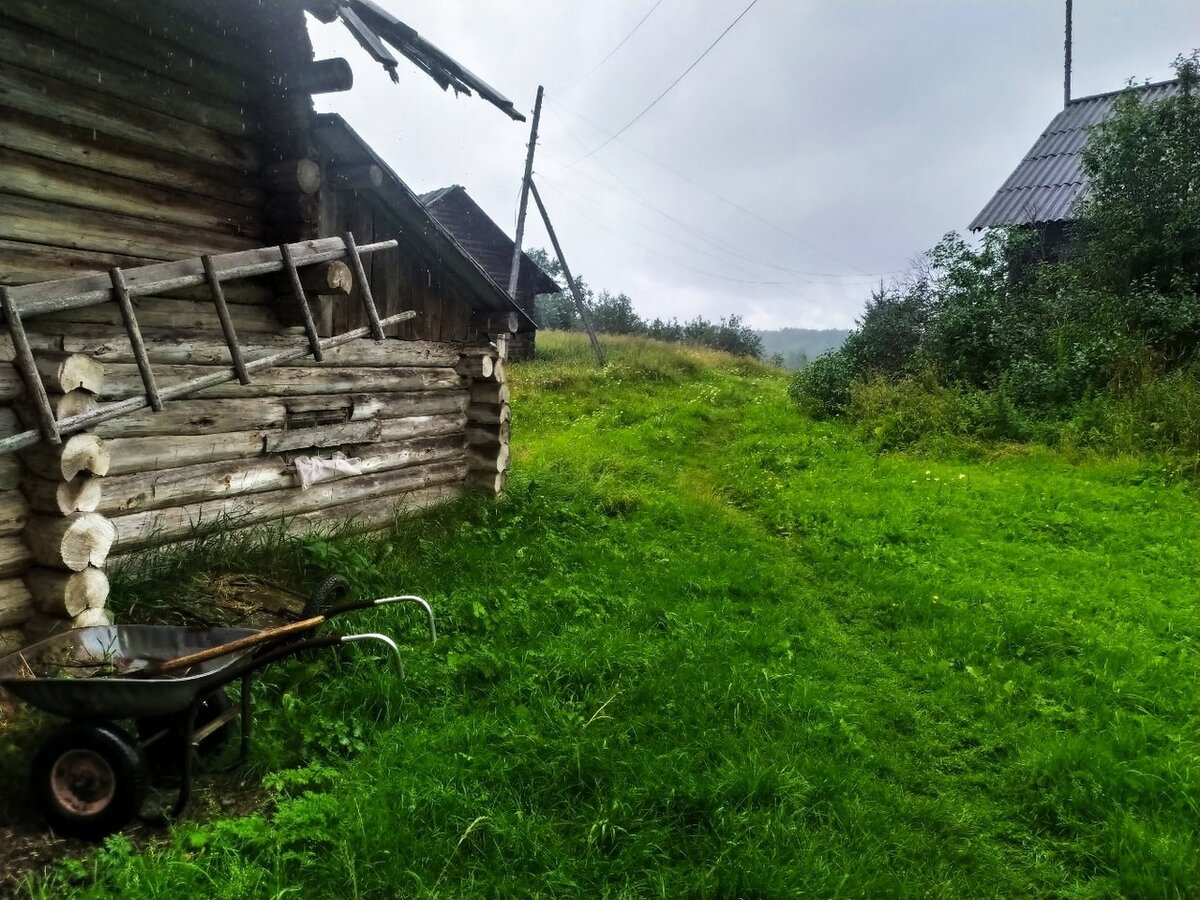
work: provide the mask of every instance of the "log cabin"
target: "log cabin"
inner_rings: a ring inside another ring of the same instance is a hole
[[[353,77],[345,59],[315,60],[305,16],[348,27],[366,52],[395,75],[397,51],[446,89],[477,95],[516,121],[524,120],[508,100],[371,0],[5,0],[0,7],[0,464],[0,654],[62,628],[107,622],[108,564],[151,548],[193,539],[206,528],[241,528],[279,520],[300,531],[345,523],[365,529],[472,491],[502,491],[507,471],[510,415],[504,365],[509,335],[533,328],[527,315],[340,117],[314,113],[313,94],[349,89]],[[302,487],[300,470],[319,476]],[[334,466],[338,453],[356,462]]]

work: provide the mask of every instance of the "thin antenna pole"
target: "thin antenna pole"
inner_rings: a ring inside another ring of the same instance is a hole
[[[1064,54],[1064,109],[1071,102],[1072,96],[1071,78],[1072,74],[1072,16],[1073,0],[1065,0],[1065,31]]]
[[[517,224],[508,290],[509,296],[515,298],[518,285],[524,228],[527,210],[529,191],[543,96],[543,86],[539,85],[537,91],[521,191]]]

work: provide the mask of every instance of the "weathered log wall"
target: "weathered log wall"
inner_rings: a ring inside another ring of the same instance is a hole
[[[243,527],[284,518],[303,530],[350,519],[362,529],[386,526],[398,507],[413,510],[456,496],[487,473],[492,491],[501,487],[500,443],[467,444],[472,408],[499,419],[499,393],[478,391],[476,381],[494,378],[496,351],[473,325],[468,288],[443,278],[436,261],[370,197],[371,173],[337,172],[335,190],[322,184],[331,169],[308,140],[311,97],[283,93],[284,74],[313,60],[300,4],[169,0],[3,0],[0,14],[0,285],[22,284],[352,231],[359,243],[400,237],[401,249],[363,258],[380,314],[416,309],[421,316],[385,342],[359,341],[328,352],[322,363],[310,359],[260,373],[245,387],[235,382],[114,421],[55,445],[0,458],[0,649],[63,627],[105,621],[105,561],[167,542],[189,540],[206,526]],[[136,396],[144,391],[115,303],[27,320],[45,387],[64,410]],[[163,387],[230,364],[215,310],[204,289],[134,299],[158,383]],[[278,280],[267,278],[226,285],[231,316],[247,356],[297,346],[296,300]],[[363,324],[358,286],[341,271],[308,277],[324,333],[335,334]],[[0,335],[0,436],[20,430],[24,390],[7,336]],[[362,460],[360,472],[299,489],[293,461],[298,456],[328,456],[339,450]]]

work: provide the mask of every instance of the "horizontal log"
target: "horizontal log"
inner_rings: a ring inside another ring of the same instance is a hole
[[[104,378],[104,370],[102,365],[89,357],[80,354],[40,353],[35,359],[38,371],[48,393],[64,393],[80,389],[99,395]]]
[[[468,448],[467,459],[471,471],[496,472],[505,472],[508,468],[510,451],[508,445],[502,444],[495,447],[481,447],[473,445]]]
[[[93,434],[82,433],[66,438],[60,445],[40,444],[21,453],[21,459],[33,472],[42,477],[54,481],[70,481],[82,473],[102,476],[108,473],[111,462],[111,454],[104,440]]]
[[[503,424],[511,421],[511,410],[507,402],[498,405],[471,403],[466,410],[468,419],[471,423],[490,424]]]
[[[274,455],[248,460],[235,460],[106,478],[100,512],[112,516],[121,516],[138,511],[176,507],[207,501],[300,487],[294,469],[282,456]],[[419,439],[393,444],[374,444],[357,448],[352,455],[358,459],[362,475],[463,458],[462,441],[451,436]],[[339,479],[360,477],[347,475]]]
[[[103,480],[89,475],[78,475],[70,480],[50,480],[30,474],[23,480],[22,489],[31,509],[40,513],[65,516],[77,512],[95,512],[99,505]]]
[[[287,232],[298,224],[315,225],[320,221],[321,208],[318,196],[314,194],[294,193],[273,195],[264,207],[267,217],[278,232]]]
[[[471,487],[489,494],[499,495],[504,491],[507,481],[507,472],[498,472],[478,471],[472,470],[469,475],[467,484]]]
[[[88,567],[78,572],[72,572],[39,567],[35,567],[25,573],[24,582],[33,599],[35,607],[43,613],[60,617],[71,618],[89,609],[103,608],[106,604],[110,591],[109,579],[102,568]]]
[[[380,187],[384,180],[384,173],[381,167],[373,163],[364,164],[330,164],[327,168],[327,176],[328,186],[333,190],[356,190],[371,191]]]
[[[479,330],[492,336],[516,332],[519,328],[520,318],[518,313],[514,311],[508,312],[497,312],[481,313],[476,315]]]
[[[0,239],[55,245],[90,251],[142,256],[168,260],[196,257],[206,253],[230,253],[258,247],[260,240],[214,231],[202,231],[184,226],[149,221],[130,216],[84,209],[60,203],[32,199],[11,194],[0,194]]]
[[[30,509],[29,503],[19,490],[8,490],[0,492],[0,537],[18,534],[23,530],[28,520]]]
[[[269,190],[284,193],[300,192],[306,194],[314,194],[321,188],[322,180],[320,165],[312,159],[303,158],[273,163],[265,167],[260,174],[260,183]]]
[[[453,345],[420,341],[404,341],[390,338],[380,342],[369,339],[358,340],[324,352],[322,363],[309,358],[289,362],[289,366],[317,367],[452,367],[459,356]],[[228,347],[221,338],[180,330],[144,328],[143,335],[150,361],[157,365],[231,365]],[[85,325],[73,328],[63,336],[47,336],[31,330],[30,339],[37,349],[54,344],[56,349],[85,354],[104,364],[136,362],[127,337],[111,328]],[[244,355],[248,360],[265,354],[294,348],[305,341],[303,333],[289,333],[274,335],[258,334],[239,336]],[[12,346],[0,340],[0,360],[13,361]]]
[[[0,581],[0,629],[9,629],[21,626],[31,618],[35,611],[33,600],[22,579],[18,578],[9,578]]]
[[[280,79],[279,86],[286,93],[310,95],[349,91],[353,85],[353,72],[347,60],[343,58],[331,58],[314,61],[305,66],[294,69],[283,74]]]
[[[72,126],[91,129],[136,144],[227,167],[237,172],[252,172],[260,168],[259,152],[251,140],[232,137],[155,111],[133,107],[98,90],[91,90],[8,64],[0,63],[0,103],[7,107],[53,119]]]
[[[11,454],[0,455],[0,491],[16,489],[21,483],[23,476],[22,466],[18,458]]]
[[[194,329],[212,332],[214,339],[220,332],[220,323],[212,300],[186,300],[149,296],[133,298],[134,309],[141,329]],[[76,329],[61,327],[67,324],[109,326],[115,334],[124,334],[122,316],[116,303],[102,303],[92,306],[75,308],[42,316],[32,323],[39,330],[48,332],[56,329],[73,333]],[[280,327],[280,322],[272,307],[230,303],[228,307],[231,319],[240,337],[244,334],[276,332]]]
[[[22,152],[0,148],[0,192],[88,209],[121,214],[143,220],[214,233],[252,237],[262,242],[264,219],[259,211],[170,188],[49,160]]]
[[[111,452],[110,476],[175,468],[193,464],[251,457],[264,452],[264,442],[268,436],[276,436],[282,432],[258,430],[188,436],[157,436],[109,439],[105,445]],[[429,415],[386,420],[370,423],[380,426],[379,441],[391,442],[462,432],[467,420],[464,413]]]
[[[16,369],[11,363],[0,363],[0,402],[10,400],[24,395],[26,389],[25,382]]]
[[[95,513],[77,513],[66,517],[32,515],[23,535],[33,559],[41,565],[79,571],[89,566],[102,567],[116,536],[116,529],[109,520]]]
[[[482,404],[498,404],[508,402],[510,395],[510,388],[506,383],[484,382],[476,382],[471,385],[470,392],[472,402]]]
[[[163,76],[185,86],[194,86],[214,94],[247,104],[255,99],[255,85],[244,77],[223,67],[203,64],[195,54],[168,40],[137,39],[129,24],[130,7],[124,6],[114,15],[91,10],[85,12],[75,4],[45,3],[41,0],[4,0],[4,15],[62,39],[69,45],[80,45],[130,64],[156,76]],[[153,7],[138,7],[149,11]]]
[[[394,493],[460,482],[464,479],[468,470],[465,462],[448,462],[402,469],[318,484],[304,492],[294,488],[202,502],[169,509],[145,511],[117,517],[112,520],[118,533],[117,548],[122,553],[199,536],[207,531],[247,526],[325,510],[332,507]]]
[[[430,487],[390,494],[363,501],[356,501],[311,513],[297,515],[288,520],[289,529],[294,533],[316,532],[363,533],[391,528],[398,520],[414,516],[426,510],[452,502],[465,494],[464,484],[449,483]]]
[[[217,431],[243,431],[282,429],[290,416],[316,410],[347,408],[351,421],[462,412],[467,406],[468,394],[464,391],[441,390],[409,393],[211,400],[189,399],[168,401],[158,413],[147,408],[134,411],[114,420],[97,424],[92,432],[103,438],[120,438],[159,435],[202,435]]]
[[[348,296],[352,292],[354,284],[352,270],[345,262],[338,260],[318,266],[311,266],[301,272],[301,282],[306,291],[319,295],[330,296]]]
[[[309,367],[281,366],[253,375],[251,384],[230,383],[205,389],[197,394],[196,398],[250,398],[262,396],[286,397],[291,396],[361,393],[381,393],[463,389],[466,381],[450,368],[424,367],[324,367],[318,372]],[[100,395],[101,400],[117,400],[142,394],[144,390],[136,364],[113,363],[106,366],[106,380]],[[214,368],[207,366],[165,366],[155,370],[156,380],[161,388],[210,373]]]
[[[257,124],[249,108],[222,98],[206,96],[195,88],[163,78],[151,78],[144,67],[120,62],[111,56],[91,51],[76,43],[65,53],[62,43],[39,31],[9,20],[0,31],[0,60],[90,89],[101,87],[105,93],[130,103],[235,137],[251,136],[257,129]]]
[[[108,254],[82,250],[0,239],[0,283],[17,286],[24,286],[49,281],[69,279],[102,271],[106,272],[113,266],[127,268],[156,261],[119,254]],[[0,344],[5,359],[12,359],[8,333],[0,332]],[[27,322],[27,328],[36,326],[36,322]],[[61,337],[54,349],[61,349]]]
[[[35,115],[10,109],[5,115],[5,127],[0,130],[0,146],[87,170],[121,177],[186,193],[190,201],[204,205],[209,199],[241,208],[239,215],[256,219],[264,197],[264,191],[253,172],[237,173],[227,168],[186,159],[175,154],[129,143],[120,138]]]
[[[32,557],[24,540],[19,537],[5,537],[0,539],[0,577],[6,577],[20,575],[32,565]]]
[[[411,416],[401,418],[380,420],[380,440],[384,442],[393,442],[418,437],[428,437],[461,433],[466,425],[466,414],[460,411],[448,414]]]
[[[511,435],[511,421],[500,424],[472,424],[464,430],[468,444],[480,446],[496,446],[509,443]]]
[[[369,421],[349,422],[295,429],[290,428],[281,432],[267,435],[264,442],[264,451],[269,454],[300,450],[331,448],[378,441],[380,434],[380,424],[378,420]]]
[[[481,380],[491,378],[495,365],[495,361],[492,357],[485,355],[474,355],[472,356],[464,356],[455,367],[456,371],[463,376]]]

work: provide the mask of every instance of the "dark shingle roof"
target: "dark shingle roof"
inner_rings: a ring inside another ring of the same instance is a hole
[[[1088,180],[1082,168],[1082,152],[1086,144],[1090,128],[1106,120],[1112,113],[1117,99],[1124,91],[1118,91],[1073,100],[1057,114],[1016,169],[968,227],[973,230],[1004,225],[1022,225],[1073,220],[1075,204],[1087,194]],[[1179,82],[1173,80],[1133,88],[1146,103],[1156,101],[1178,94]]]
[[[500,285],[508,287],[515,242],[482,209],[469,195],[462,186],[453,185],[423,194],[419,198],[431,215],[450,232],[471,257]],[[526,254],[522,254],[516,297],[518,303],[528,310],[532,299],[537,294],[558,292],[562,288]]]

